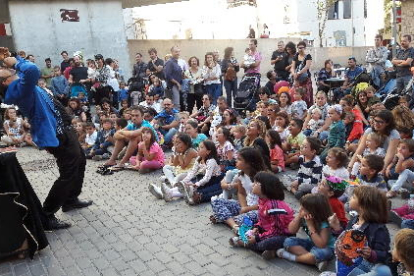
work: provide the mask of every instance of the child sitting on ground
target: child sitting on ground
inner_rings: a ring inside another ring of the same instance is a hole
[[[306,90],[304,88],[300,87],[296,88],[293,94],[294,101],[291,106],[291,117],[303,120],[305,117],[306,119],[307,111],[307,105],[305,101],[302,99],[304,98],[306,94]]]
[[[192,205],[210,201],[212,196],[219,195],[222,191],[220,183],[223,177],[218,161],[217,150],[215,144],[210,140],[205,140],[199,144],[198,157],[193,167],[182,181],[178,182],[176,188],[171,189],[164,183],[161,184],[161,188],[165,201],[170,201],[174,195],[179,193],[183,195],[187,204]]]
[[[283,246],[283,243],[286,238],[291,235],[288,229],[288,226],[294,217],[294,212],[286,202],[284,202],[284,195],[282,183],[280,181],[274,174],[267,172],[258,172],[254,178],[252,192],[259,197],[258,210],[258,223],[253,226],[253,227],[246,237],[235,237],[230,239],[230,244],[233,246],[243,246],[253,250],[261,252],[265,251],[264,257],[268,258],[275,257],[274,251]],[[271,209],[280,209],[284,211],[284,213],[276,214],[271,213]]]
[[[332,122],[329,128],[329,132],[328,141],[327,145],[324,150],[321,154],[321,159],[324,163],[329,149],[335,147],[344,148],[345,142],[345,127],[342,118],[343,110],[341,105],[337,104],[332,106],[328,109],[328,114]]]
[[[83,144],[82,147],[84,149],[85,155],[88,155],[90,151],[94,145],[96,141],[97,136],[97,132],[94,124],[90,122],[88,124],[87,122],[85,128],[86,134],[85,139]]]
[[[380,173],[382,171],[384,164],[384,157],[377,155],[370,154],[363,157],[361,161],[361,166],[358,174],[355,181],[361,185],[375,187],[384,193],[387,192],[387,185],[384,179]]]
[[[192,168],[194,164],[197,157],[197,151],[192,148],[192,142],[190,136],[184,133],[178,133],[173,140],[174,148],[173,154],[170,158],[168,164],[163,167],[164,176],[161,177],[161,183],[167,182],[173,187],[180,181],[185,178],[187,174]],[[155,184],[149,184],[149,190],[156,198],[160,199],[165,198],[159,186]],[[178,193],[170,194],[174,197],[182,197],[183,195],[177,191]],[[173,199],[171,198],[167,198],[167,201]]]
[[[282,143],[286,142],[287,138],[289,135],[290,134],[289,129],[289,116],[286,112],[282,111],[276,114],[276,119],[275,124],[273,127],[273,129],[277,131],[279,134],[282,141]]]
[[[231,170],[235,168],[235,163],[236,151],[233,145],[232,137],[231,136],[229,128],[221,127],[217,130],[216,137],[216,144],[218,159],[219,164],[223,173],[227,171],[227,170]]]
[[[272,171],[276,173],[283,172],[285,169],[285,164],[284,155],[283,153],[281,140],[278,132],[272,129],[267,131],[266,138],[267,142],[269,146],[270,152],[270,159],[271,167]]]
[[[414,275],[414,230],[408,229],[403,229],[398,231],[394,239],[394,248],[392,252],[393,261],[398,261],[399,263],[397,268],[397,272],[399,276],[409,276]]]
[[[324,125],[324,120],[322,120],[322,111],[318,108],[314,108],[311,112],[311,118],[308,123],[304,132],[304,133],[306,136],[310,136]]]
[[[293,237],[287,238],[284,242],[284,249],[277,250],[277,256],[290,261],[302,263],[310,265],[316,265],[320,272],[325,270],[328,264],[328,261],[334,257],[334,247],[335,239],[332,234],[328,221],[328,218],[332,216],[332,211],[326,196],[322,194],[308,194],[300,199],[300,209],[298,214],[295,218],[289,225],[289,232],[295,234],[302,228],[307,235],[307,239]]]
[[[237,126],[233,126],[231,130],[231,134],[233,135],[234,139],[233,141],[235,149],[238,151],[244,147],[244,140],[246,136],[246,132],[247,130],[245,126],[243,125],[235,125]]]
[[[386,175],[389,179],[393,179],[397,178],[397,181],[392,185],[391,190],[387,193],[387,197],[390,198],[395,197],[400,189],[405,185],[412,190],[413,186],[412,184],[414,180],[414,171],[413,173],[414,165],[414,139],[407,139],[399,142],[396,155],[392,163],[387,167],[386,171]]]
[[[186,126],[186,124],[189,118],[189,112],[185,111],[179,113],[179,119],[180,119],[179,121],[180,123],[178,127],[178,132],[185,132]]]
[[[303,121],[299,119],[292,119],[289,126],[289,131],[290,133],[287,138],[287,142],[285,144],[283,149],[288,152],[285,159],[286,161],[286,165],[291,165],[292,163],[292,169],[296,169],[298,168],[297,164],[299,160],[299,156],[300,152],[299,151],[302,144],[306,137],[301,131],[303,126]]]
[[[133,166],[133,169],[138,170],[141,174],[146,173],[162,168],[164,165],[164,153],[162,149],[156,141],[155,134],[151,129],[146,127],[142,127],[141,130],[142,140],[138,146],[138,153],[136,157],[131,157],[130,162]]]
[[[366,107],[365,111],[368,115],[372,110],[372,106],[377,103],[381,102],[381,101],[376,95],[375,97],[376,89],[372,86],[370,86],[366,88],[365,91],[368,101],[367,107]]]
[[[322,170],[323,166],[317,154],[320,148],[320,142],[317,138],[313,137],[307,137],[304,141],[301,147],[300,152],[300,156],[298,162],[300,165],[297,176],[297,180],[294,181],[288,189],[294,194],[298,200],[306,194],[311,192],[313,188],[317,186],[322,177]]]
[[[318,188],[318,192],[324,195],[329,199],[329,203],[334,214],[332,215],[335,217],[331,217],[327,220],[329,221],[338,219],[341,229],[345,229],[349,219],[346,218],[344,205],[339,199],[344,193],[348,185],[345,179],[340,178],[333,175],[326,175],[324,179],[319,183]],[[339,234],[341,231],[336,232]]]
[[[390,274],[380,274],[374,273],[379,269],[378,265],[385,262],[389,256],[390,244],[390,236],[386,224],[388,221],[388,216],[387,211],[388,207],[387,200],[384,194],[374,187],[364,186],[357,186],[349,202],[349,205],[352,210],[356,211],[358,215],[353,217],[349,222],[345,230],[358,230],[364,233],[367,240],[366,246],[359,252],[359,256],[363,258],[361,262],[346,275],[360,275],[371,272],[369,275],[392,275]],[[331,219],[330,225],[334,231],[340,231],[340,224],[337,219]]]
[[[351,176],[352,179],[355,179],[355,177],[358,173],[360,168],[362,158],[370,154],[378,155],[384,157],[385,157],[385,150],[380,146],[383,144],[384,140],[384,136],[374,132],[372,132],[368,134],[366,141],[366,147],[363,152],[362,156],[357,155],[356,157],[356,161],[352,167]]]
[[[87,158],[91,158],[96,161],[99,161],[103,159],[109,159],[109,155],[108,148],[109,147],[114,145],[114,141],[113,136],[115,132],[115,128],[113,128],[113,121],[110,119],[104,119],[102,122],[102,127],[100,131],[98,131],[96,140],[94,145]]]

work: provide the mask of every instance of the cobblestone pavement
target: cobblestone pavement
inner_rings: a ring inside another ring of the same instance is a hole
[[[148,184],[159,181],[160,172],[145,176],[131,171],[122,171],[109,176],[102,176],[94,172],[101,162],[88,161],[82,198],[95,200],[91,207],[67,213],[58,212],[58,217],[73,224],[71,228],[47,234],[50,246],[36,255],[34,259],[17,260],[0,263],[0,276],[19,275],[83,275],[87,276],[102,275],[283,275],[318,275],[316,268],[292,263],[280,259],[269,261],[263,260],[260,255],[242,248],[231,248],[227,240],[233,235],[228,228],[222,225],[212,225],[208,223],[208,218],[211,213],[211,208],[209,204],[191,207],[180,200],[168,203],[163,200],[156,200],[147,190]],[[58,174],[57,167],[48,161],[52,156],[43,151],[25,148],[18,153],[18,158],[42,202]],[[296,209],[299,204],[289,195],[287,201]]]

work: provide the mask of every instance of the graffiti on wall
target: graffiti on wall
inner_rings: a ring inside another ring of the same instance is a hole
[[[74,10],[60,9],[61,16],[62,22],[79,22],[79,19],[78,10]]]

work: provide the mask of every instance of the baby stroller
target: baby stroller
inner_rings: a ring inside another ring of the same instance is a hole
[[[393,84],[395,85],[391,91],[384,97],[383,98],[383,103],[385,107],[389,110],[393,109],[397,106],[399,102],[399,98],[407,95],[410,99],[409,103],[410,105],[410,109],[413,108],[414,104],[414,100],[412,96],[413,92],[414,78],[411,78],[409,82],[405,88],[400,92],[402,93],[398,93],[395,83]],[[396,83],[395,79],[394,80]]]
[[[241,81],[234,100],[234,107],[238,112],[242,112],[247,110],[250,111],[254,111],[256,107],[257,97],[257,92],[260,86],[260,80],[261,74],[247,74],[243,76]]]

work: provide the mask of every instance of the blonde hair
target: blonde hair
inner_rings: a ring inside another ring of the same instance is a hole
[[[233,126],[231,130],[234,131],[240,132],[244,137],[245,133],[246,135],[247,129],[245,125],[235,125],[237,126]]]
[[[189,112],[187,111],[181,111],[183,112],[179,112],[179,116],[180,120],[181,118],[188,119],[189,117]]]
[[[384,136],[380,134],[375,132],[370,132],[372,133],[369,133],[367,137],[370,137],[372,141],[373,140],[380,146],[382,146],[385,140],[385,137]]]

